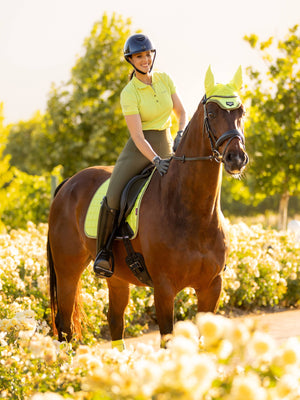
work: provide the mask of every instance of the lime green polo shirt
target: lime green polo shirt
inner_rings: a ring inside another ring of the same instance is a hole
[[[166,73],[158,72],[153,72],[151,85],[146,85],[135,77],[134,76],[121,92],[121,105],[124,116],[139,114],[141,118],[143,130],[163,130],[169,128],[171,125],[171,115],[173,107],[173,102],[171,97],[176,91],[175,85],[170,77]]]

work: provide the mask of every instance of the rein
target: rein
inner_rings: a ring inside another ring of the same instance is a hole
[[[232,129],[227,131],[223,134],[217,139],[214,134],[210,126],[207,113],[206,106],[207,101],[212,97],[227,98],[232,98],[232,96],[212,96],[207,99],[205,95],[201,102],[202,102],[204,109],[204,124],[203,130],[205,130],[208,135],[210,141],[211,149],[213,154],[208,156],[196,157],[188,157],[184,155],[179,157],[180,156],[172,156],[171,159],[177,160],[182,162],[189,161],[197,161],[214,160],[219,163],[224,161],[224,155],[229,145],[233,139],[238,138],[244,146],[244,136],[236,129]],[[219,148],[227,139],[228,141],[222,154],[219,153]],[[190,121],[185,129],[184,134],[185,134],[190,123]]]

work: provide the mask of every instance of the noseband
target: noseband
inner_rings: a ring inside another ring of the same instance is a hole
[[[244,136],[241,132],[236,129],[232,129],[227,131],[223,134],[217,139],[214,134],[210,126],[206,106],[207,102],[211,97],[228,98],[232,98],[232,96],[213,96],[206,98],[206,94],[201,102],[202,102],[204,109],[204,129],[208,136],[211,145],[212,155],[208,156],[200,157],[187,157],[184,155],[180,157],[172,156],[173,159],[178,160],[183,162],[187,161],[210,160],[214,160],[219,163],[224,161],[224,156],[226,152],[229,145],[233,139],[237,138],[241,141],[244,147],[245,140]],[[219,149],[225,141],[228,141],[222,154],[220,154]]]

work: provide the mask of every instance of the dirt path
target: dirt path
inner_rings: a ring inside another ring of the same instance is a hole
[[[256,320],[259,328],[267,331],[272,337],[278,341],[278,343],[285,341],[288,337],[300,336],[300,310],[291,311],[285,311],[273,313],[269,313],[257,315],[253,315],[244,317],[238,317],[238,319],[252,318]],[[155,331],[136,338],[129,338],[125,339],[126,345],[128,349],[131,346],[135,347],[139,343],[143,343],[151,345],[156,349],[158,349],[160,344],[160,336],[158,331]],[[110,348],[111,346],[110,342],[108,342],[103,344],[103,348]]]
[[[290,311],[285,311],[267,314],[263,314],[258,316],[254,316],[253,318],[257,319],[260,325],[266,328],[268,333],[275,339],[279,342],[285,341],[288,337],[300,336],[300,310],[292,310]]]

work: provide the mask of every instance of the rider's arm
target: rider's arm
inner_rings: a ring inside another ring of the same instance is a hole
[[[180,98],[177,93],[175,93],[171,95],[173,103],[173,109],[178,120],[179,127],[178,128],[179,131],[184,130],[184,129],[186,125],[186,112],[180,99]]]
[[[125,115],[125,119],[132,139],[137,147],[144,156],[151,162],[152,162],[153,158],[157,156],[157,155],[152,148],[149,142],[145,139],[142,128],[142,124],[141,119],[139,114],[135,114],[131,115]]]

